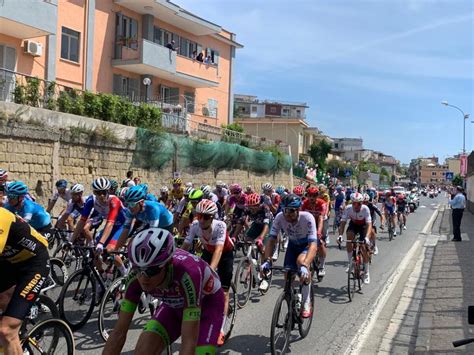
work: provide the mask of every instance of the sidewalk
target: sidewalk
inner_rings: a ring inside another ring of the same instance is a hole
[[[452,234],[451,209],[445,209],[439,213],[431,232],[426,238],[421,256],[417,261],[415,267],[408,278],[396,308],[381,342],[377,353],[389,354],[447,354],[457,353],[474,354],[474,343],[469,345],[456,348],[452,347],[452,341],[470,337],[474,337],[474,326],[467,325],[467,307],[474,304],[474,215],[466,210],[463,216],[461,230],[463,242],[451,242]]]

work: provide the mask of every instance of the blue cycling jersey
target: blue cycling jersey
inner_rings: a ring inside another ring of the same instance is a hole
[[[334,206],[336,211],[338,211],[343,204],[345,200],[345,196],[344,192],[340,191],[342,192],[337,192],[334,194],[335,200]]]
[[[12,206],[7,203],[4,207],[10,211],[17,214],[21,217],[32,226],[35,230],[40,230],[46,227],[51,224],[51,220],[50,216],[42,206],[30,200],[25,198],[23,200],[23,204],[20,210],[17,210]]]
[[[159,202],[159,200],[152,194],[147,194],[145,198],[145,200],[155,202]]]
[[[126,209],[126,215],[125,228],[130,228],[131,223],[134,218],[142,222],[150,227],[157,227],[164,228],[170,226],[173,222],[173,216],[168,210],[165,206],[158,202],[144,200],[144,210],[135,215],[132,214],[129,209]]]

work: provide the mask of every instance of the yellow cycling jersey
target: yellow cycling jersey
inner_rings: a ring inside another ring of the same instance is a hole
[[[184,188],[182,187],[181,186],[178,190],[172,189],[171,190],[169,193],[169,200],[175,200],[179,201],[183,198],[184,194]]]
[[[11,263],[18,263],[29,259],[37,255],[43,251],[47,253],[47,249],[48,243],[46,239],[26,222],[19,217],[4,208],[0,208],[0,258],[8,261]]]

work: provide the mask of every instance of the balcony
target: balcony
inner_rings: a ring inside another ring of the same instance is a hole
[[[177,72],[193,77],[206,80],[216,82],[217,84],[218,78],[218,70],[216,65],[208,64],[203,63],[192,59],[187,57],[178,55],[176,59],[176,68]]]
[[[56,34],[57,28],[57,0],[17,1],[19,0],[4,0],[0,2],[0,23],[1,33],[16,38],[25,39],[43,36],[51,34]]]
[[[118,52],[119,59],[112,59],[112,66],[130,72],[143,75],[150,75],[177,83],[185,86],[197,88],[206,87],[215,87],[219,83],[211,80],[212,75],[215,81],[217,77],[216,71],[214,77],[211,70],[218,70],[212,67],[209,72],[204,68],[199,68],[199,62],[194,62],[183,57],[177,57],[176,52],[172,51],[165,47],[153,42],[144,39],[140,39],[138,45],[138,51],[124,46],[120,46]],[[189,69],[190,66],[196,66],[195,69]]]

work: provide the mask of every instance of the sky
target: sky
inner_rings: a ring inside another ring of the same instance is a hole
[[[238,49],[235,62],[234,93],[255,95],[261,98],[308,103],[307,122],[331,137],[361,137],[364,141],[364,148],[382,151],[406,163],[419,156],[437,156],[442,160],[463,150],[463,115],[456,109],[442,105],[441,101],[445,100],[472,115],[466,122],[466,152],[474,150],[474,109],[474,0],[174,0],[178,5],[236,34],[238,42],[244,45],[244,49]]]

